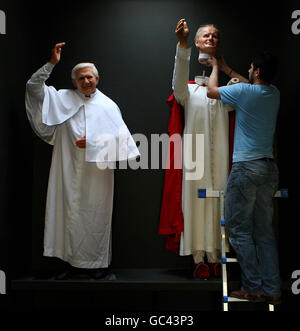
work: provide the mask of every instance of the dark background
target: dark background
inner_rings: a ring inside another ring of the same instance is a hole
[[[60,88],[71,88],[70,71],[75,64],[82,61],[95,62],[100,74],[99,89],[119,105],[126,123],[131,132],[145,134],[149,140],[152,133],[167,133],[169,111],[166,101],[171,92],[171,83],[177,38],[174,32],[178,20],[184,16],[189,24],[191,45],[198,26],[205,23],[216,23],[221,32],[221,51],[230,66],[247,77],[250,56],[258,48],[268,49],[279,56],[280,70],[275,82],[280,89],[282,98],[276,137],[276,155],[280,171],[280,187],[289,189],[290,197],[286,200],[276,202],[276,219],[282,277],[290,279],[292,271],[300,269],[297,224],[299,170],[296,161],[298,150],[298,122],[299,66],[298,62],[300,35],[293,35],[291,31],[291,13],[299,7],[295,2],[275,2],[270,6],[268,1],[253,1],[248,3],[234,2],[168,0],[164,1],[55,1],[49,3],[29,1],[23,2],[1,0],[0,7],[6,14],[7,35],[0,35],[0,108],[1,112],[0,131],[1,162],[0,199],[0,269],[5,271],[8,280],[27,274],[33,274],[60,268],[61,263],[58,259],[42,257],[45,201],[52,148],[33,134],[26,116],[24,104],[25,84],[32,74],[50,59],[50,50],[56,42],[65,41],[61,61],[55,68],[47,84]],[[192,257],[180,257],[165,250],[165,238],[158,236],[158,229],[164,177],[164,170],[115,170],[115,188],[113,222],[113,268],[190,268]],[[197,52],[193,45],[190,80],[204,69],[197,61]],[[225,77],[221,75],[221,83],[226,84]]]

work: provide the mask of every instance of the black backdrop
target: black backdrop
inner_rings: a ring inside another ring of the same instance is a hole
[[[221,50],[229,64],[242,74],[247,75],[250,55],[258,48],[268,49],[277,54],[280,61],[280,71],[275,83],[280,89],[282,96],[276,139],[276,153],[280,170],[280,187],[289,187],[290,195],[288,200],[278,202],[278,231],[281,267],[283,275],[290,277],[292,270],[299,269],[297,222],[297,202],[298,168],[296,163],[298,126],[297,101],[299,70],[299,47],[300,35],[294,35],[291,30],[292,21],[291,14],[298,6],[291,1],[287,4],[252,1],[245,6],[244,2],[188,1],[171,0],[161,1],[150,0],[130,1],[54,1],[50,4],[31,1],[23,2],[1,0],[0,7],[6,14],[6,35],[0,35],[0,84],[1,134],[0,243],[0,269],[5,271],[9,279],[26,274],[60,267],[60,260],[42,257],[44,213],[48,176],[51,157],[51,147],[34,135],[26,117],[24,103],[25,84],[33,72],[43,65],[50,57],[50,50],[56,42],[65,41],[61,61],[56,67],[47,84],[60,88],[71,88],[70,69],[81,60],[95,62],[100,72],[99,89],[117,103],[131,132],[145,134],[149,140],[152,133],[167,133],[169,111],[166,101],[171,92],[171,83],[176,42],[174,31],[177,21],[183,16],[190,24],[190,45],[199,24],[212,22],[219,26],[221,33]],[[164,169],[115,170],[115,189],[113,223],[113,268],[185,268],[191,265],[191,257],[179,257],[165,250],[164,238],[157,236],[164,177]],[[197,63],[197,52],[193,47],[190,78],[201,73],[203,68]],[[225,77],[221,76],[222,83],[226,83]],[[289,182],[288,173],[293,176]]]

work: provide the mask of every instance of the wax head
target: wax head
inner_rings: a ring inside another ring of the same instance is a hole
[[[86,67],[78,69],[74,73],[74,77],[72,81],[75,87],[82,93],[86,96],[89,96],[96,91],[96,87],[99,81],[99,76],[96,76],[92,67]]]
[[[195,44],[198,49],[200,53],[205,53],[214,56],[219,46],[220,42],[220,37],[219,30],[213,25],[207,25],[199,28],[196,34],[195,40]]]

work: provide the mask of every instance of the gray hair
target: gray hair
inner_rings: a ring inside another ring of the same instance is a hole
[[[71,78],[73,79],[77,78],[75,76],[75,72],[80,69],[88,67],[91,67],[93,72],[96,77],[99,77],[98,71],[94,64],[92,63],[84,62],[86,63],[80,63],[74,66],[71,72]]]
[[[195,40],[198,40],[201,32],[205,27],[211,26],[217,29],[219,34],[219,38],[220,36],[219,28],[214,24],[203,24],[205,25],[201,25],[198,29],[195,36]]]

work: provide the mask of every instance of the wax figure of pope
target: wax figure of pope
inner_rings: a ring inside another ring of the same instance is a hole
[[[173,78],[173,88],[175,99],[184,109],[183,151],[184,156],[191,154],[194,158],[201,147],[195,144],[197,134],[202,134],[204,138],[204,158],[198,159],[194,169],[189,169],[185,160],[183,160],[182,201],[182,208],[184,219],[184,230],[181,235],[179,254],[183,256],[192,255],[195,263],[194,276],[198,278],[207,278],[221,275],[220,260],[220,227],[219,220],[220,216],[218,202],[215,198],[198,199],[198,189],[225,190],[229,171],[229,136],[228,111],[233,110],[231,106],[225,105],[219,100],[212,100],[207,97],[207,87],[208,77],[195,76],[195,84],[189,84],[189,68],[191,49],[187,47],[188,42],[189,30],[186,20],[181,18],[178,23],[175,31],[179,41],[177,45]],[[199,27],[194,41],[199,53],[199,62],[205,64],[208,58],[215,55],[218,49],[220,36],[219,31],[214,25],[207,25]],[[190,134],[193,138],[193,143],[189,144],[186,137]],[[199,169],[203,169],[202,174]]]
[[[67,89],[57,90],[53,87],[45,84],[56,64],[60,61],[62,48],[66,43],[58,43],[53,47],[51,59],[28,80],[26,87],[25,105],[29,121],[36,134],[42,139],[53,146],[53,152],[48,187],[45,217],[44,242],[44,256],[57,257],[67,262],[68,268],[64,273],[57,276],[58,279],[66,279],[80,273],[85,273],[88,277],[99,278],[106,276],[112,256],[111,247],[111,229],[113,202],[114,180],[114,166],[116,161],[131,159],[140,155],[131,135],[122,118],[119,108],[113,101],[98,90],[99,76],[96,67],[91,63],[82,63],[75,66],[72,71],[72,81],[76,89]]]

